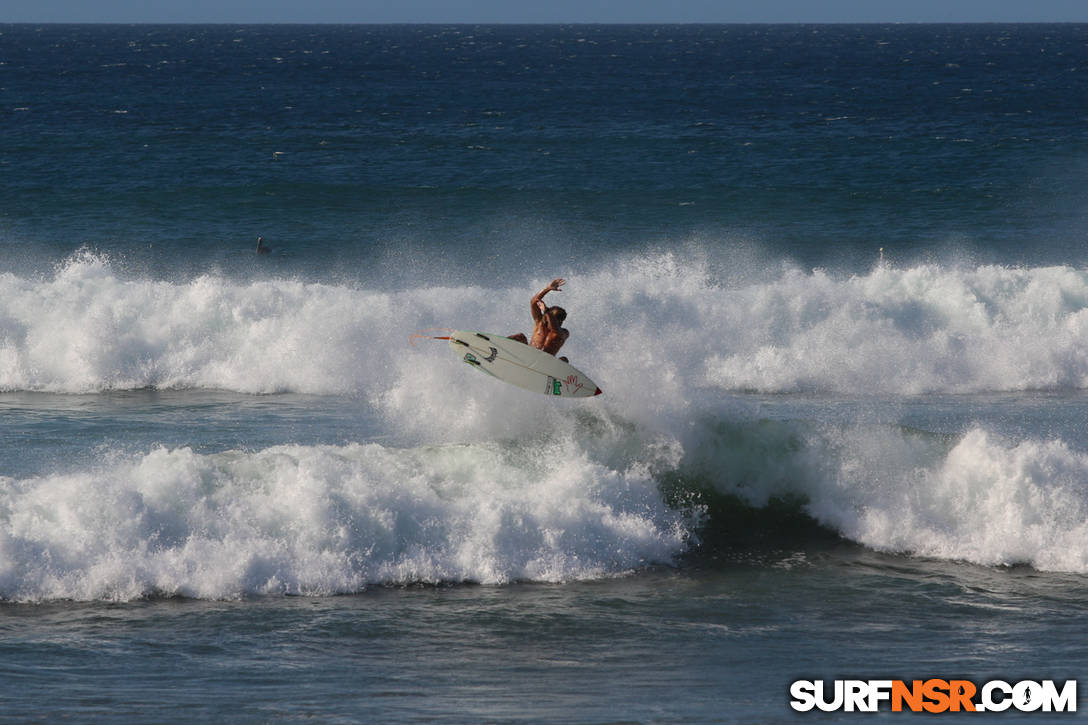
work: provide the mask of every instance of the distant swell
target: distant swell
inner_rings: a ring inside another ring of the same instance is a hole
[[[594,272],[573,277],[559,299],[569,308],[570,354],[599,381],[611,400],[670,407],[697,400],[705,389],[774,392],[817,391],[874,394],[952,393],[1088,388],[1088,274],[1069,267],[1025,268],[922,265],[903,269],[881,266],[862,276],[785,268],[769,274],[764,265],[732,271],[729,280],[716,280],[698,255],[661,254],[618,259]],[[421,279],[419,286],[391,292],[289,280],[240,281],[212,275],[176,282],[123,278],[105,258],[83,251],[61,265],[50,279],[33,279],[0,273],[0,391],[92,392],[136,388],[210,388],[252,393],[287,392],[360,395],[392,406],[448,388],[464,375],[436,345],[413,350],[407,343],[410,333],[429,327],[476,328],[506,333],[528,329],[527,299],[539,281],[513,287],[430,287]]]

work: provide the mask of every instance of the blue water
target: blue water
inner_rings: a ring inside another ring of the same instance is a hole
[[[794,679],[1077,679],[1088,666],[1088,350],[1088,95],[1088,25],[813,26],[0,26],[0,721],[159,722],[794,722],[788,687]],[[569,281],[554,297],[569,310],[567,353],[605,392],[580,404],[535,396],[474,373],[438,342],[409,340],[413,332],[440,327],[529,332],[528,299],[556,275]],[[1069,719],[1035,712],[1032,723]]]

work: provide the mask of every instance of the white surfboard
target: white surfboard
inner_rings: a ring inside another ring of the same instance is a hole
[[[599,387],[585,374],[554,356],[523,343],[498,335],[469,331],[452,331],[448,339],[451,346],[464,362],[503,381],[530,391],[552,396],[569,397],[591,397],[602,393]]]

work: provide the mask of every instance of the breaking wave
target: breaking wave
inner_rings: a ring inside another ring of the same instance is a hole
[[[0,598],[20,601],[187,596],[205,598],[356,592],[376,584],[576,580],[621,575],[648,565],[674,565],[722,542],[746,546],[756,537],[784,547],[817,534],[841,537],[876,550],[994,565],[1025,564],[1044,570],[1088,573],[1088,453],[1059,437],[1004,437],[980,422],[938,435],[895,425],[762,419],[743,392],[896,395],[1088,388],[1088,274],[1070,267],[885,266],[855,275],[753,265],[718,275],[705,259],[668,254],[631,256],[571,280],[561,295],[573,336],[564,351],[606,391],[582,406],[556,400],[527,406],[526,393],[471,372],[438,342],[409,346],[409,333],[441,325],[507,333],[526,329],[526,288],[422,286],[396,290],[280,279],[245,281],[214,275],[169,282],[122,275],[102,256],[83,251],[42,279],[0,273],[0,391],[94,392],[148,387],[351,396],[380,420],[381,439],[342,445],[286,445],[257,450],[199,452],[186,447],[99,451],[94,461],[20,478],[0,478]]]
[[[628,399],[691,400],[703,389],[773,392],[819,391],[878,394],[956,393],[1088,388],[1088,272],[1063,266],[1031,268],[919,265],[900,270],[883,264],[860,276],[784,268],[716,279],[705,260],[665,253],[623,259],[572,280],[561,299],[570,311],[571,350],[607,391]],[[435,355],[409,349],[408,334],[427,327],[456,327],[510,333],[528,327],[527,299],[540,281],[516,288],[420,286],[392,291],[280,279],[243,282],[209,274],[181,282],[122,277],[103,256],[83,250],[42,280],[0,273],[0,391],[23,390],[80,393],[133,388],[212,388],[250,393],[289,392],[361,395],[375,400],[417,383]]]
[[[686,546],[691,520],[664,505],[644,465],[615,470],[590,460],[569,441],[552,440],[528,449],[497,445],[462,445],[396,449],[371,443],[342,446],[279,446],[256,452],[233,451],[203,455],[186,448],[158,448],[140,456],[107,456],[96,468],[26,479],[0,479],[0,598],[22,601],[49,599],[127,600],[149,596],[180,596],[217,599],[270,594],[327,595],[362,591],[370,585],[455,582],[504,583],[521,580],[557,582],[617,575],[656,563],[667,563]]]

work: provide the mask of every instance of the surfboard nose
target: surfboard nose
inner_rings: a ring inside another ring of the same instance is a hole
[[[597,386],[594,396],[602,394],[603,391],[598,387]]]

